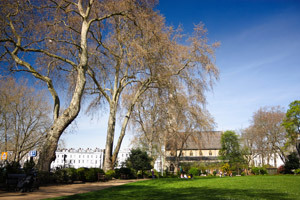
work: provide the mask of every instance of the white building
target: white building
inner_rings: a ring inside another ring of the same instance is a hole
[[[76,149],[70,148],[72,149],[58,149],[56,152],[56,159],[51,164],[51,169],[67,167],[79,168],[83,167],[90,168],[101,168],[103,167],[105,151],[104,149],[98,149],[100,148],[93,149],[87,148],[89,149],[81,149],[83,148]],[[118,157],[117,168],[123,167],[121,166],[125,164],[126,159],[129,157],[130,153],[130,149],[124,149],[119,151]],[[158,158],[155,162],[154,167],[157,171],[161,171],[162,167],[162,162],[160,158]]]
[[[93,149],[87,148],[89,149],[84,149],[80,148],[76,150],[72,148],[70,149],[58,149],[56,152],[56,159],[51,164],[51,169],[53,169],[59,167],[69,167],[78,168],[82,167],[91,168],[101,168],[103,167],[104,155],[104,150],[99,148]]]
[[[118,156],[118,161],[117,165],[118,164],[117,168],[120,168],[125,165],[125,162],[129,156],[130,152],[130,149],[123,149],[125,150],[120,150]]]

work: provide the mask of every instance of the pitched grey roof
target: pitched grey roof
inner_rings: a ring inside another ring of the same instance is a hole
[[[204,150],[217,149],[221,149],[221,139],[222,131],[205,131],[201,132],[196,132],[190,135],[184,145],[183,150]],[[171,146],[175,146],[170,144],[171,141],[172,140],[168,141],[166,146],[166,150],[170,150]],[[178,144],[180,144],[180,141],[177,141]]]

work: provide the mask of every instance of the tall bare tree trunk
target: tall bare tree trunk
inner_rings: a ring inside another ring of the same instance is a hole
[[[113,164],[112,160],[113,146],[115,130],[116,118],[117,107],[115,102],[111,102],[110,109],[109,119],[108,122],[107,135],[105,149],[105,154],[103,170],[105,171],[113,169],[114,162]]]
[[[38,170],[43,171],[48,171],[50,170],[50,166],[52,161],[55,160],[55,153],[60,136],[62,135],[64,130],[68,127],[77,116],[80,110],[81,100],[81,99],[84,89],[86,81],[85,73],[86,71],[86,65],[82,66],[79,66],[77,72],[78,72],[77,77],[77,82],[73,96],[69,107],[65,110],[63,114],[58,117],[54,122],[49,132],[48,132],[46,141],[42,150],[40,153],[38,162],[37,167],[38,165]]]

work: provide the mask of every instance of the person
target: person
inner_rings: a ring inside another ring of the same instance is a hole
[[[222,171],[220,171],[220,177],[222,177]]]
[[[188,178],[186,174],[184,174],[184,178],[188,179],[186,178]]]

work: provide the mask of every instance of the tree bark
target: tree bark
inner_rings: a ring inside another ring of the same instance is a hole
[[[108,122],[107,135],[105,149],[105,153],[103,170],[105,171],[113,169],[112,155],[114,138],[115,128],[116,118],[116,114],[117,108],[116,102],[111,102],[110,109],[109,119]]]
[[[73,97],[69,106],[64,112],[64,113],[57,118],[54,122],[49,132],[48,132],[46,141],[42,151],[40,153],[38,162],[37,166],[39,171],[50,171],[50,166],[52,161],[55,160],[55,153],[59,139],[63,132],[72,122],[77,116],[80,110],[81,99],[84,89],[86,81],[85,73],[86,69],[86,66],[81,66],[83,67],[78,67],[77,82]]]

